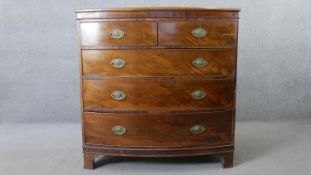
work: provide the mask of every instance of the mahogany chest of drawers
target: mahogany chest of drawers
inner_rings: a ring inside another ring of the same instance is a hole
[[[93,169],[95,158],[102,155],[119,156],[158,157],[212,155],[218,156],[222,161],[224,167],[231,167],[233,162],[235,123],[235,101],[238,27],[239,9],[167,8],[127,8],[125,9],[99,9],[77,10],[77,18],[81,66],[81,100],[84,164],[86,169]]]

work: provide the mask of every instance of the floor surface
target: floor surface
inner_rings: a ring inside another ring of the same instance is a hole
[[[236,130],[236,147],[234,168],[227,169],[223,169],[219,161],[212,157],[174,158],[163,159],[149,158],[132,158],[106,157],[99,160],[100,167],[94,170],[85,170],[82,167],[81,138],[80,124],[4,124],[0,125],[0,175],[80,175],[84,174],[93,175],[158,175],[170,175],[174,174],[183,175],[219,175],[223,174],[228,175],[311,175],[311,121],[288,121],[286,122],[237,122]]]

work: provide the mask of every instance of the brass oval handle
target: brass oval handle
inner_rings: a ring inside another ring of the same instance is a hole
[[[200,134],[204,132],[205,131],[205,127],[202,125],[195,125],[191,127],[190,131],[195,134]]]
[[[208,65],[208,61],[203,58],[197,58],[195,59],[194,59],[192,63],[193,65],[194,66],[198,68],[202,68],[207,66]]]
[[[126,94],[122,91],[114,91],[111,93],[111,97],[115,100],[120,101],[125,99],[126,98]]]
[[[127,130],[124,126],[114,126],[112,129],[113,134],[118,135],[122,135],[126,134]]]
[[[201,38],[206,36],[208,32],[208,31],[203,28],[199,27],[200,28],[196,28],[192,30],[192,35],[197,38]]]
[[[206,93],[202,90],[196,90],[191,93],[193,94],[191,94],[194,99],[199,100],[200,100],[206,97]]]
[[[120,39],[124,37],[125,35],[125,33],[120,29],[116,29],[118,28],[114,29],[110,32],[110,36],[115,39]]]
[[[115,60],[114,58],[111,62],[112,66],[116,68],[121,68],[125,67],[126,63],[123,59],[117,58]]]

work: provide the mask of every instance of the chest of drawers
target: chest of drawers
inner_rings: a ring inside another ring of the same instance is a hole
[[[125,9],[99,9],[77,10],[77,18],[81,67],[81,103],[84,163],[85,169],[93,169],[95,157],[103,155],[116,156],[155,157],[215,155],[221,159],[224,167],[231,167],[233,163],[235,120],[235,95],[238,29],[238,9],[167,8],[127,8]]]

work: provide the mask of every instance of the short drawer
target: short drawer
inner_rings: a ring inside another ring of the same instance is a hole
[[[82,50],[83,75],[115,76],[122,77],[130,77],[159,76],[190,76],[199,75],[222,76],[232,76],[235,74],[236,58],[236,49],[230,48],[226,49],[203,49],[205,50],[197,49],[164,49],[154,50],[150,49],[134,50]]]
[[[128,22],[114,21],[109,22],[86,22],[80,23],[81,41],[81,46],[103,46],[107,47],[116,46],[120,47],[123,46],[153,46],[156,44],[157,36],[157,30],[155,22],[142,22],[134,21]]]
[[[237,37],[237,26],[236,22],[222,21],[160,21],[159,24],[159,45],[164,46],[214,46],[232,45],[236,45]]]
[[[232,143],[233,122],[232,111],[228,111],[224,112],[215,112],[209,113],[165,115],[119,114],[84,113],[84,138],[86,145],[105,145],[110,146],[147,147],[178,147],[195,146],[197,147],[228,144]]]
[[[216,80],[192,79],[193,80],[155,79],[113,79],[109,78],[104,80],[91,80],[83,79],[83,100],[84,110],[89,111],[104,110],[108,109],[117,110],[157,110],[202,109],[212,109],[210,110],[218,109],[231,108],[233,103],[234,95],[234,79]]]

